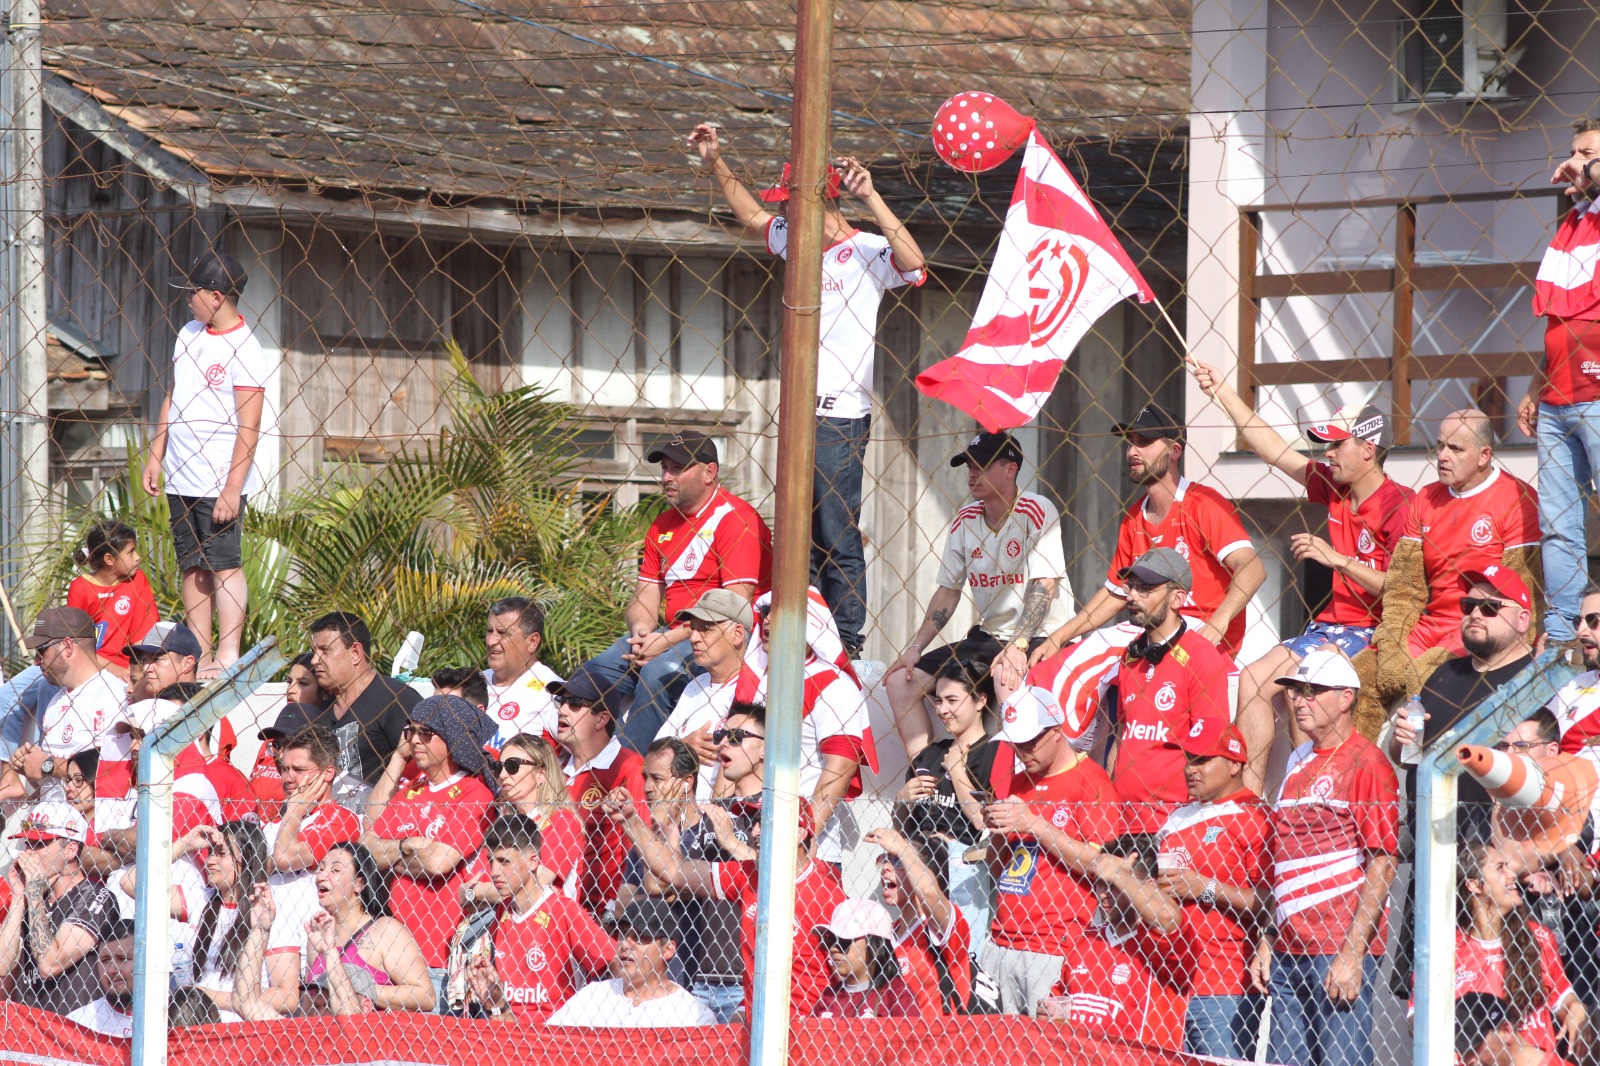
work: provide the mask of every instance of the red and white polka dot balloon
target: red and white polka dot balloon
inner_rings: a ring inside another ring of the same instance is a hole
[[[966,172],[982,172],[1000,165],[1024,142],[1035,125],[994,94],[978,91],[958,93],[943,103],[935,114],[931,135],[937,152],[943,160],[955,169]]]

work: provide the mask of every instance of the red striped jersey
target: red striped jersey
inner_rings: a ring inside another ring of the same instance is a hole
[[[1188,995],[1169,940],[1144,926],[1128,933],[1113,933],[1104,926],[1094,926],[1073,942],[1064,961],[1061,980],[1051,994],[1071,996],[1069,1022],[1121,1039],[1170,1050],[1182,1050]]]
[[[664,585],[665,617],[670,625],[678,612],[693,606],[706,590],[750,584],[760,593],[771,585],[771,534],[765,522],[750,504],[720,486],[693,516],[686,516],[674,506],[664,510],[651,524],[645,538],[639,578],[642,582]]]

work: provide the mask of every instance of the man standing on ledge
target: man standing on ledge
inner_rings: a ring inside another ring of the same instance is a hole
[[[878,311],[883,291],[909,284],[920,286],[926,280],[925,259],[916,241],[876,191],[869,170],[855,158],[845,157],[829,168],[824,194],[822,291],[818,361],[816,449],[813,500],[811,577],[836,619],[850,658],[859,658],[866,619],[864,550],[860,524],[864,461],[870,423]],[[770,253],[786,259],[792,168],[786,163],[779,183],[756,198],[722,159],[717,125],[702,122],[689,134],[688,145],[698,151],[737,218],[747,229],[761,234]],[[854,229],[837,208],[841,184],[868,208],[882,236]],[[774,215],[762,204],[778,204],[784,215]]]

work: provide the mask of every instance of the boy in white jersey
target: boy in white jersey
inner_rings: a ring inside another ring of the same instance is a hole
[[[512,737],[522,733],[543,736],[554,746],[559,708],[546,686],[564,680],[538,659],[544,636],[544,617],[539,605],[524,597],[507,597],[490,604],[485,644],[489,668],[484,674],[488,689],[485,711],[497,729],[497,737],[490,744],[495,750]]]
[[[875,189],[868,169],[855,158],[841,158],[830,168],[825,193],[815,472],[813,494],[811,577],[836,617],[844,643],[852,658],[860,655],[866,618],[864,549],[860,529],[861,498],[865,451],[870,423],[878,309],[883,291],[909,284],[920,286],[926,280],[925,259],[918,244]],[[737,218],[748,229],[763,236],[769,253],[786,258],[791,167],[786,163],[779,183],[756,199],[722,159],[717,126],[703,122],[692,131],[687,144],[698,151]],[[841,185],[867,207],[882,236],[853,229],[837,207]],[[783,216],[773,214],[763,205],[777,205]]]
[[[185,291],[193,319],[180,331],[174,349],[172,387],[163,402],[142,483],[152,497],[162,492],[163,476],[180,568],[185,617],[203,647],[202,675],[230,665],[239,657],[247,597],[241,554],[242,519],[248,497],[260,488],[253,462],[263,420],[265,389],[271,372],[265,356],[237,307],[248,277],[239,262],[227,254],[213,251],[200,255],[185,277],[170,283]],[[218,628],[216,645],[211,635],[214,609]]]
[[[966,466],[971,500],[959,510],[946,541],[936,589],[914,639],[888,670],[885,681],[899,734],[912,758],[931,741],[931,717],[924,701],[940,668],[954,658],[978,672],[991,667],[1008,691],[1021,685],[1031,649],[1073,612],[1057,509],[1047,498],[1019,490],[1017,480],[1023,458],[1021,447],[1008,433],[979,433],[949,462],[952,467]],[[964,638],[929,652],[924,651],[949,620],[959,603],[963,586],[970,590],[979,621]]]

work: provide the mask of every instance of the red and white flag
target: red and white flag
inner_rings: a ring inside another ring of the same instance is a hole
[[[923,393],[955,405],[993,433],[1033,421],[1051,393],[1066,359],[1100,316],[1121,300],[1137,294],[1142,302],[1154,300],[1154,294],[1078,184],[1036,130],[1030,134],[1022,166],[996,254],[971,327],[960,352],[918,375],[916,385]]]

